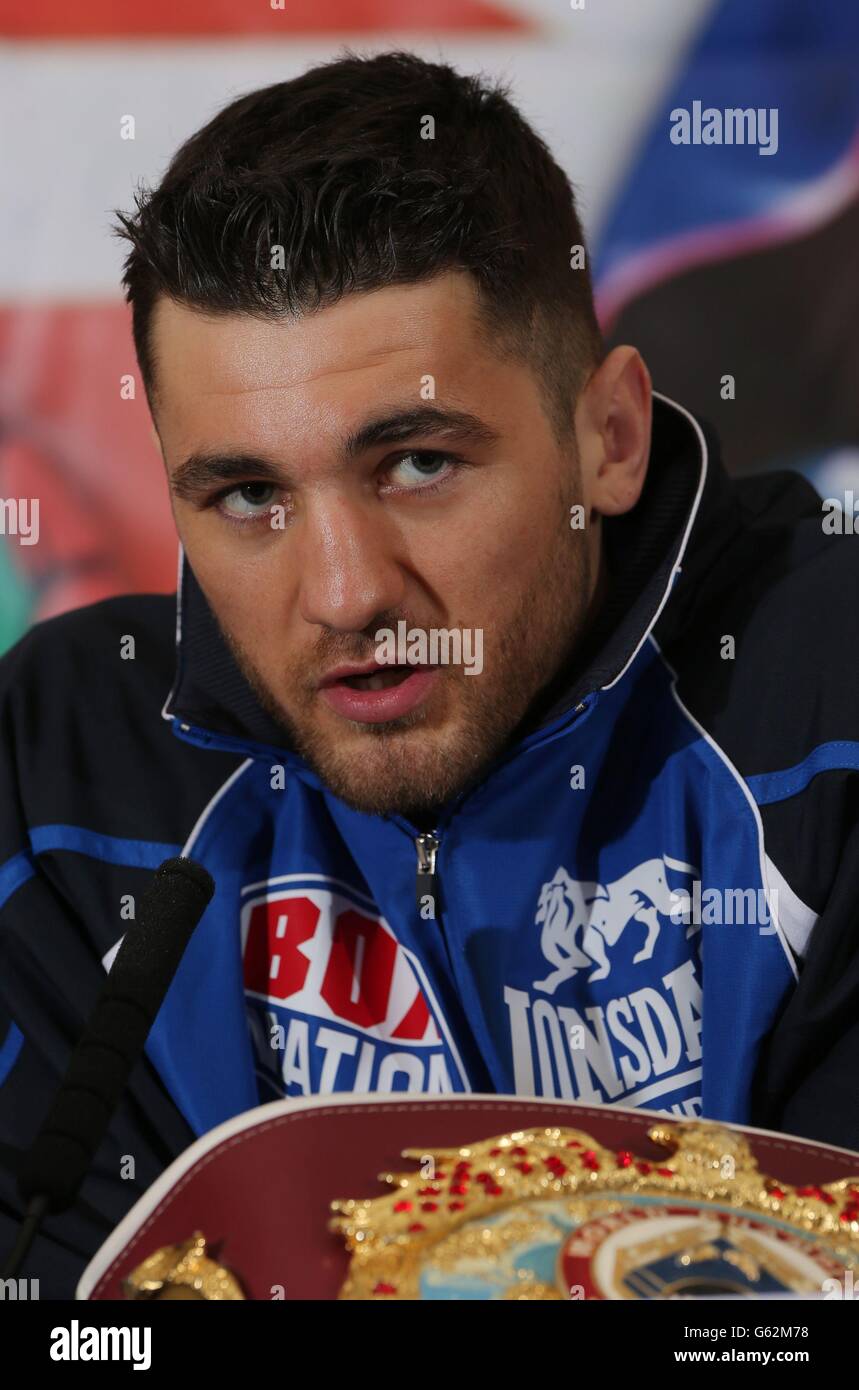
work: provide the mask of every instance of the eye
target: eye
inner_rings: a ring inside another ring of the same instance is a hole
[[[219,509],[225,514],[233,519],[246,520],[264,516],[269,512],[278,489],[272,484],[260,482],[248,482],[221,494],[217,502]]]
[[[421,490],[446,478],[455,471],[459,461],[451,454],[428,450],[414,450],[403,456],[388,470],[387,477],[391,479],[400,490]]]

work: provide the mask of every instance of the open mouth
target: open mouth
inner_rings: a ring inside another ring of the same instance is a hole
[[[377,666],[361,672],[345,673],[321,682],[319,695],[331,709],[345,719],[360,723],[379,723],[398,719],[413,713],[428,696],[440,674],[439,667],[406,665]]]
[[[363,674],[344,677],[341,683],[356,690],[369,691],[381,690],[401,684],[405,679],[414,674],[418,668],[413,666],[393,666]]]

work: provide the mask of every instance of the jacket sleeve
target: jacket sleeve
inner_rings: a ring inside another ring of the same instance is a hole
[[[785,845],[791,824],[800,838],[782,879],[783,890],[779,895],[779,915],[787,931],[803,949],[797,952],[799,981],[770,1037],[759,1067],[755,1124],[859,1150],[859,771],[841,770],[822,771],[797,795],[776,806],[763,808],[765,820]],[[788,887],[788,877],[795,883],[805,880],[807,898],[821,903],[818,913]]]
[[[66,729],[45,715],[37,693],[56,678],[46,666],[52,650],[37,627],[0,661],[0,1257],[6,1262],[24,1210],[17,1191],[17,1176],[55,1093],[105,976],[94,924],[106,900],[117,897],[128,882],[107,881],[105,867],[72,850],[35,853],[30,832],[54,820],[54,796],[74,757]],[[38,1279],[41,1299],[71,1299],[83,1268],[128,1209],[193,1135],[167,1096],[147,1059],[140,1061],[131,1082],[72,1210],[47,1218],[19,1277]],[[148,875],[137,869],[134,887],[142,890]]]
[[[742,480],[732,504],[737,520],[717,535],[706,576],[690,586],[686,600],[666,623],[661,642],[678,677],[678,696],[743,779],[760,815],[763,854],[770,889],[778,892],[776,914],[799,977],[757,1059],[752,1124],[859,1150],[859,661],[859,555],[855,537],[824,534],[821,524],[821,498],[798,475],[773,473]],[[719,649],[726,633],[735,638],[734,657],[723,661]]]

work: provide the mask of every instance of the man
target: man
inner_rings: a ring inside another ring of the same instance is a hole
[[[194,1135],[269,1098],[341,1091],[524,1092],[755,1123],[859,1147],[856,781],[859,717],[850,645],[857,584],[851,542],[823,534],[819,497],[792,474],[729,481],[712,435],[680,406],[656,395],[634,347],[603,348],[570,183],[501,91],[404,53],[340,60],[233,103],[179,151],[160,186],[122,220],[135,339],[183,550],[177,607],[164,597],[121,597],[40,625],[5,658],[2,943],[4,1208],[17,1212],[14,1175],[155,865],[181,851],[210,869],[217,894],[194,936],[75,1212],[49,1223],[33,1260],[48,1292],[70,1293],[82,1263],[137,1196]]]

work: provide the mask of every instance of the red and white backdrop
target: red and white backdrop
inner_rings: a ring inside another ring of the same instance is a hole
[[[0,0],[0,188],[0,500],[39,498],[39,543],[26,545],[0,507],[0,650],[39,618],[119,592],[172,590],[177,546],[142,394],[123,400],[119,380],[136,371],[126,310],[119,291],[122,246],[110,234],[113,208],[130,206],[137,183],[156,181],[177,145],[233,96],[294,75],[348,46],[363,51],[403,46],[468,70],[500,74],[574,180],[591,244],[603,323],[612,341],[633,341],[645,352],[658,386],[706,415],[723,433],[729,467],[740,473],[783,465],[800,467],[825,494],[859,498],[859,269],[859,8],[836,0],[549,0],[286,0],[282,9],[262,0]],[[698,101],[705,107],[778,110],[778,148],[769,155],[749,146],[672,144],[670,112]],[[726,373],[736,381],[733,399],[722,399]]]

